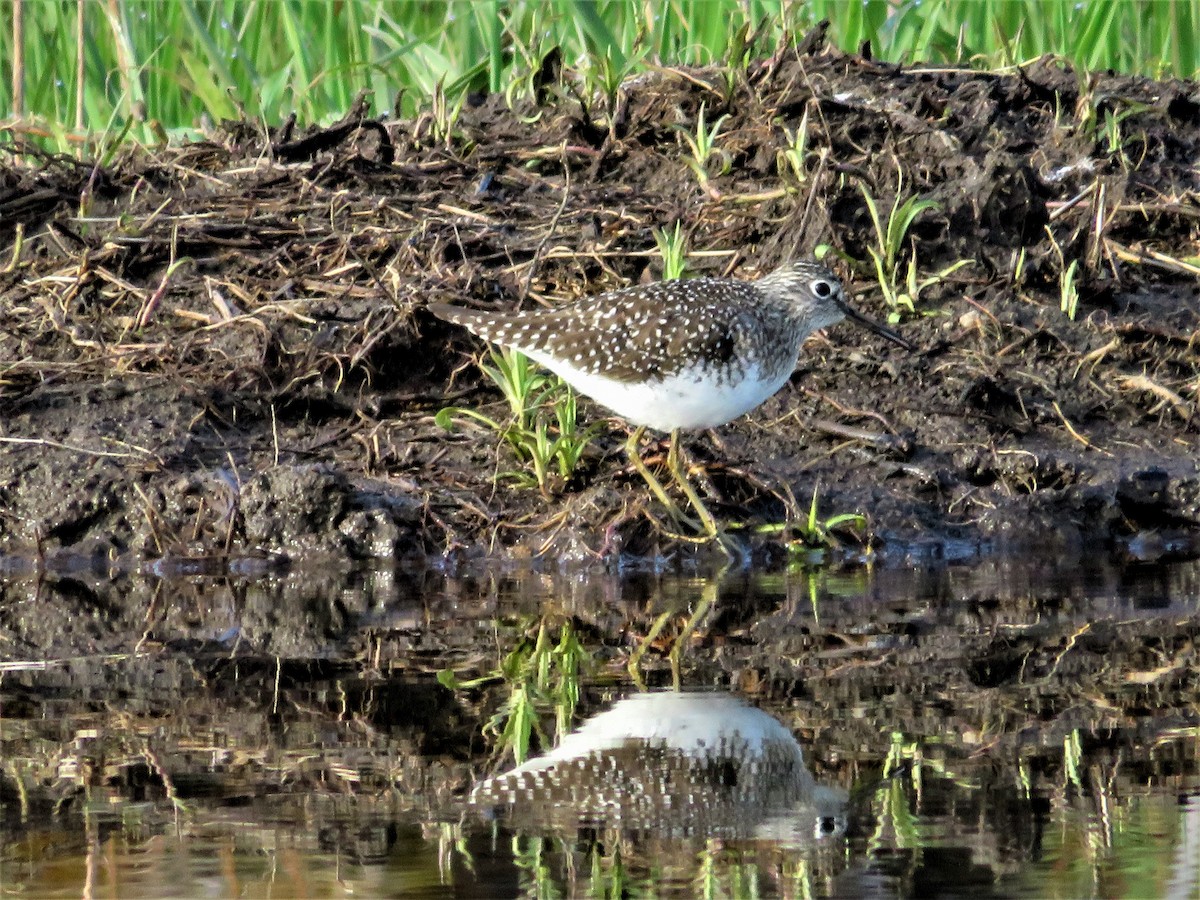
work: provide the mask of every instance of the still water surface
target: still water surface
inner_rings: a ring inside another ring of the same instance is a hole
[[[1085,566],[1006,561],[889,570],[726,575],[718,581],[652,574],[586,579],[524,573],[456,578],[432,571],[357,574],[346,581],[301,572],[273,578],[78,579],[49,585],[10,576],[0,590],[0,894],[7,896],[729,896],[1200,896],[1200,565],[1111,566],[1092,561]],[[529,762],[514,767],[511,735],[526,713],[536,719]]]

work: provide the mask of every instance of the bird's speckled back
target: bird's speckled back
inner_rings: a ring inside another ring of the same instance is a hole
[[[693,369],[707,372],[715,381],[736,381],[749,366],[768,373],[792,369],[801,342],[812,330],[838,322],[845,314],[842,286],[834,274],[820,264],[805,261],[787,265],[756,282],[717,278],[703,278],[639,285],[580,300],[558,309],[497,313],[474,311],[438,304],[429,307],[435,315],[464,326],[488,341],[559,359],[582,371],[625,382],[664,378]]]

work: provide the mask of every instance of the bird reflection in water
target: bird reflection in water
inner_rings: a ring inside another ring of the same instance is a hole
[[[846,828],[846,795],[840,789],[817,784],[804,762],[803,752],[792,733],[776,719],[731,694],[707,692],[642,693],[622,700],[569,735],[549,753],[480,783],[471,796],[471,804],[486,815],[500,817],[514,827],[574,832],[597,827],[673,838],[692,837],[763,841],[801,847],[842,837]]]

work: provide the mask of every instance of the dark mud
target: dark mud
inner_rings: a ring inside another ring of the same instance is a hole
[[[1200,525],[1200,361],[1196,247],[1200,93],[1196,84],[1076,73],[1050,60],[1010,74],[896,68],[825,50],[755,62],[743,74],[707,69],[656,72],[627,82],[612,105],[551,84],[542,105],[473,97],[449,127],[429,113],[409,122],[371,116],[364,103],[331,129],[227,124],[205,142],[85,164],[69,159],[2,160],[0,197],[0,553],[36,557],[55,568],[251,558],[537,555],[568,563],[681,549],[654,526],[652,498],[621,457],[622,431],[615,424],[550,498],[492,479],[514,463],[490,432],[468,428],[449,436],[432,418],[448,401],[502,415],[503,401],[472,364],[481,347],[423,310],[433,300],[509,308],[576,297],[660,276],[652,230],[682,222],[692,253],[691,272],[752,277],[824,242],[857,263],[840,265],[868,311],[884,314],[868,261],[872,231],[860,185],[888,208],[902,187],[941,204],[917,222],[907,250],[925,276],[967,259],[972,263],[924,290],[917,310],[897,326],[920,350],[911,356],[845,324],[808,341],[791,384],[747,418],[689,440],[690,453],[708,468],[714,507],[727,522],[772,523],[798,511],[819,484],[823,511],[867,513],[875,552],[926,555],[1035,547],[1068,554],[1105,546],[1141,559],[1195,556]],[[707,192],[685,162],[702,104],[709,123],[727,114],[718,143],[730,166],[714,166]],[[805,180],[781,177],[779,153],[807,115]],[[1074,320],[1060,309],[1064,270],[1077,260],[1079,296]],[[779,538],[768,538],[759,555],[783,555]],[[604,412],[585,403],[586,422]]]

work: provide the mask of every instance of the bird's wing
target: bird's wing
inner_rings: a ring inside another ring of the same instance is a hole
[[[725,363],[731,358],[745,329],[744,313],[737,307],[714,301],[707,291],[699,289],[699,279],[688,282],[674,281],[633,287],[600,296],[590,303],[585,300],[573,307],[580,322],[595,332],[607,334],[601,345],[607,350],[601,364],[606,375],[627,382],[671,376],[698,359],[713,363]],[[560,350],[567,351],[565,339]]]
[[[553,310],[531,310],[508,313],[483,312],[442,304],[429,304],[429,310],[440,318],[464,326],[483,339],[530,353],[537,353],[625,382],[670,376],[697,358],[716,364],[728,362],[747,331],[747,313],[740,304],[726,302],[712,285],[724,286],[727,282],[699,285],[700,279],[688,282],[663,282],[627,288],[588,298]]]

